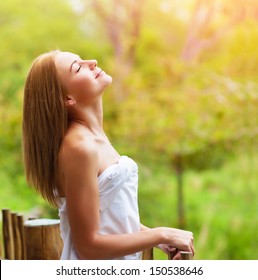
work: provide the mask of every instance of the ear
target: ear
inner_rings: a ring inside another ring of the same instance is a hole
[[[65,104],[67,107],[74,106],[76,103],[76,101],[71,97],[70,96],[66,96],[65,103]]]

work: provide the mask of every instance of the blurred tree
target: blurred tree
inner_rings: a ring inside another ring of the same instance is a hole
[[[235,1],[230,0],[226,1],[220,0],[196,0],[191,19],[190,20],[187,34],[184,46],[182,52],[182,59],[189,62],[199,57],[202,51],[212,47],[216,44],[234,28],[243,21],[253,19],[257,21],[258,19],[258,3],[254,0],[243,1],[239,0]]]
[[[119,0],[114,0],[106,1],[105,5],[103,5],[103,1],[93,0],[91,2],[94,10],[106,31],[107,37],[112,47],[114,58],[113,73],[115,77],[114,82],[114,93],[117,101],[122,101],[128,94],[127,88],[123,85],[123,81],[130,73],[135,65],[135,60],[137,47],[137,43],[139,39],[141,26],[143,4],[144,0],[135,0],[131,1]]]
[[[230,77],[224,76],[226,67],[232,67],[225,63],[225,57],[219,54],[229,55],[221,49],[220,41],[229,46],[233,42],[240,43],[237,36],[239,23],[246,24],[245,19],[239,18],[238,14],[245,5],[235,10],[233,3],[229,2],[207,1],[195,1],[188,32],[187,27],[188,18],[181,18],[175,13],[179,10],[180,2],[176,10],[170,5],[163,5],[169,1],[145,1],[142,10],[141,30],[134,53],[136,54],[131,70],[125,78],[116,74],[115,79],[124,79],[119,83],[127,87],[127,100],[119,105],[116,129],[113,136],[123,142],[125,149],[133,152],[132,143],[135,147],[135,152],[140,150],[142,154],[147,150],[167,156],[177,175],[178,187],[178,202],[179,226],[184,227],[185,225],[183,194],[183,173],[186,168],[205,168],[219,166],[234,149],[236,142],[245,141],[246,137],[238,135],[246,121],[234,121],[239,115],[247,117],[246,107],[238,107],[241,97],[245,95],[247,85],[239,83]],[[118,50],[129,48],[123,45],[129,43],[117,35],[113,47],[115,54]],[[224,73],[216,73],[216,68],[209,62],[217,60],[217,64],[223,67]],[[120,1],[118,7],[122,4],[126,12],[126,1]],[[225,35],[231,35],[230,41],[225,41]],[[123,37],[129,36],[124,27]],[[251,34],[257,33],[254,25]],[[232,63],[239,58],[232,56]],[[109,18],[115,10],[110,9]],[[129,13],[125,13],[123,18],[127,19]],[[124,95],[120,89],[116,94]],[[123,24],[129,24],[130,21],[123,21]],[[232,13],[224,13],[224,9]],[[114,127],[113,119],[110,127]],[[242,61],[243,68],[246,62]]]

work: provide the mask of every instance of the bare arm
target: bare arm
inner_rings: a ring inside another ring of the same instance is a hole
[[[159,228],[149,229],[147,228],[143,231],[128,234],[108,235],[99,235],[99,225],[100,221],[99,210],[98,175],[99,170],[98,155],[96,150],[88,144],[86,149],[83,141],[77,145],[67,148],[62,160],[62,168],[64,176],[65,193],[67,204],[67,208],[72,237],[77,253],[81,259],[107,259],[114,258],[138,252],[162,243],[167,244],[171,244],[183,250],[193,250],[192,244],[193,240],[191,232],[168,228]]]

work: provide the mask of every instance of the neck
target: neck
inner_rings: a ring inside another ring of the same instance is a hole
[[[80,125],[84,127],[88,130],[93,134],[97,135],[102,134],[104,133],[103,128],[103,109],[102,102],[99,102],[93,106],[84,107],[82,108],[78,105],[75,106],[69,113],[69,126]]]

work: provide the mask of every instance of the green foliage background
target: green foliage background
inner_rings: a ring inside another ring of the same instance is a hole
[[[85,58],[96,58],[100,66],[113,76],[113,84],[104,95],[105,127],[114,145],[120,153],[132,156],[139,164],[139,204],[142,222],[149,226],[181,226],[195,232],[196,259],[258,259],[258,155],[257,151],[258,119],[258,31],[257,18],[258,4],[253,1],[191,0],[177,1],[155,0],[124,1],[120,0],[87,1],[37,0],[10,0],[0,2],[0,197],[0,206],[24,213],[25,215],[56,216],[56,210],[51,208],[26,184],[23,172],[21,144],[21,128],[23,89],[24,80],[32,60],[39,54],[56,48],[76,53]],[[184,216],[180,217],[178,210],[179,206],[184,208]],[[167,257],[157,251],[156,258],[163,259]],[[179,186],[183,194],[182,202],[178,197]]]

